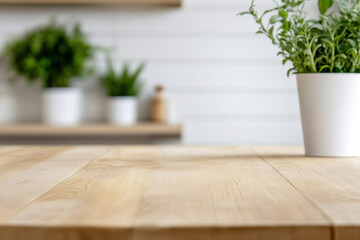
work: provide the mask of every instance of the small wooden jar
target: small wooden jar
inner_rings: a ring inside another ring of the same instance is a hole
[[[155,90],[155,94],[152,100],[152,107],[151,116],[153,121],[158,122],[167,122],[167,103],[166,99],[164,95],[164,87],[162,86],[157,86]]]

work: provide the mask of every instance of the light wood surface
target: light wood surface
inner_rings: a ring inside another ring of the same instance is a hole
[[[121,4],[152,5],[157,5],[176,6],[180,6],[181,4],[181,0],[0,0],[0,4],[24,4],[28,5],[39,4]]]
[[[0,162],[0,203],[0,222],[5,221],[15,213],[53,187],[77,170],[90,160],[104,152],[103,148],[95,147],[86,147],[66,150],[64,147],[39,147],[27,148],[23,147],[6,155],[1,157]]]
[[[294,186],[300,192],[329,218],[334,226],[335,239],[353,240],[360,239],[360,158],[305,158],[299,155],[303,150],[299,148],[295,148],[291,149],[287,148],[263,147],[262,148],[256,147],[255,151]]]
[[[0,125],[0,136],[45,136],[85,136],[89,135],[112,136],[181,136],[181,125],[176,125],[153,123],[143,123],[139,123],[135,125],[124,126],[120,126],[104,124],[83,125],[66,127],[60,126],[53,126],[38,124],[26,124],[4,125]]]
[[[12,146],[0,148],[0,240],[73,240],[92,239],[113,240],[117,239],[132,240],[198,239],[215,240],[263,240],[267,239],[286,240],[328,240],[332,239],[347,240],[359,239],[360,215],[360,158],[311,158],[303,157],[303,148],[267,147],[161,147],[90,146],[74,147]]]

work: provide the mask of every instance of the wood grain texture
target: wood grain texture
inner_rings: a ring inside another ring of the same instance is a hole
[[[55,126],[50,126],[39,124],[6,125],[0,126],[0,137],[3,136],[86,136],[90,135],[94,136],[98,135],[103,136],[147,136],[181,136],[181,125],[173,125],[154,123],[139,123],[139,124],[128,126],[120,126],[104,124],[90,125],[83,125],[71,127]]]
[[[46,149],[41,146],[34,146],[30,148],[26,148],[21,146],[12,146],[8,148],[4,147],[0,150],[1,152],[0,161],[0,179],[3,179],[7,175],[11,174],[15,171],[19,171],[23,170],[32,165],[43,161],[52,156],[66,149],[66,148],[57,146],[53,147],[47,148]]]
[[[20,189],[6,188],[4,192],[17,192],[18,196],[8,196],[5,202],[9,202],[23,193],[37,191],[38,186],[48,185],[48,181],[53,181],[59,166],[68,166],[71,154],[73,163],[85,158],[81,167],[66,178],[57,179],[58,184],[46,187],[47,191],[31,201],[22,209],[0,224],[0,240],[43,240],[122,239],[141,240],[190,239],[231,240],[235,239],[256,240],[270,239],[285,240],[289,239],[298,240],[306,239],[327,240],[331,237],[330,221],[310,202],[273,168],[246,147],[144,147],[110,147],[108,152],[94,159],[88,156],[89,152],[100,152],[99,148],[94,147],[84,148],[82,152],[77,148],[70,148],[62,159],[55,155],[57,161],[49,159],[44,161],[46,171],[42,171],[43,176],[37,178],[47,181],[31,183]],[[6,182],[13,187],[19,180],[14,178]],[[38,172],[45,167],[33,166],[31,171]],[[68,151],[78,151],[78,154],[72,154]],[[47,169],[51,164],[53,170]]]
[[[264,147],[254,147],[255,152],[268,162],[271,166],[283,176],[302,194],[327,216],[334,226],[334,239],[339,240],[360,240],[360,158],[331,158],[309,157],[304,157],[302,148]]]
[[[28,204],[65,179],[87,163],[104,152],[104,148],[96,147],[80,147],[68,149],[65,147],[23,147],[0,158],[0,223],[5,222]]]

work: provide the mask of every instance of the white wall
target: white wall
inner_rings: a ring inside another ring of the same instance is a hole
[[[182,8],[105,6],[75,6],[0,7],[0,44],[4,43],[12,35],[16,35],[38,24],[48,21],[50,16],[69,22],[80,21],[94,43],[105,46],[112,46],[113,58],[118,66],[124,59],[136,63],[144,60],[148,63],[143,77],[146,81],[145,90],[141,97],[141,116],[145,119],[148,115],[148,100],[155,84],[164,84],[177,104],[179,116],[184,122],[184,142],[188,144],[302,144],[298,102],[294,77],[286,78],[286,68],[281,66],[281,59],[276,57],[276,48],[263,36],[253,35],[257,28],[248,17],[235,16],[239,11],[247,9],[250,0],[187,0]],[[40,86],[27,87],[18,82],[13,86],[3,88],[2,96],[10,96],[19,110],[15,118],[20,121],[35,121],[40,119]],[[104,101],[103,92],[94,79],[80,83],[84,88],[87,98],[84,114],[85,121],[100,121],[104,119]],[[2,83],[10,76],[6,66],[3,62],[0,67]],[[260,9],[273,5],[269,0],[258,0]],[[104,68],[103,54],[97,57],[100,73]]]

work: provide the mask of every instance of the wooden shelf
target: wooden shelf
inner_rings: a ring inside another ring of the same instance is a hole
[[[15,5],[21,4],[25,5],[44,4],[48,5],[48,4],[52,5],[61,4],[69,4],[73,5],[82,4],[95,4],[99,5],[114,4],[120,4],[143,5],[157,5],[176,6],[180,6],[181,4],[181,0],[0,0],[0,4]]]
[[[9,136],[15,137],[18,136],[87,136],[91,135],[92,136],[96,135],[101,136],[134,136],[149,137],[164,136],[181,137],[181,125],[173,125],[153,123],[148,123],[144,122],[129,126],[120,126],[104,124],[83,125],[67,127],[61,126],[50,126],[38,124],[32,124],[6,125],[0,126],[0,137]]]

